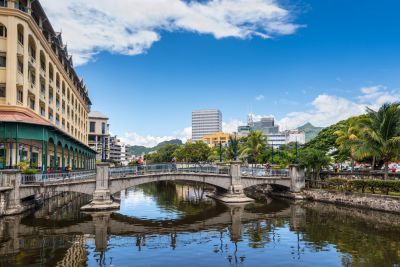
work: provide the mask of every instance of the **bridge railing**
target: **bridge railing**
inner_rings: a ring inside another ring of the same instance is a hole
[[[132,167],[110,168],[109,173],[110,177],[119,177],[123,176],[152,174],[163,173],[194,173],[217,174],[224,174],[228,175],[230,172],[229,168],[221,166],[205,164],[179,163],[177,164],[157,164],[137,166]]]
[[[242,176],[259,177],[289,177],[289,170],[287,169],[275,169],[269,168],[271,169],[256,167],[241,167],[241,174]]]
[[[50,173],[28,174],[23,174],[21,175],[22,181],[21,179],[21,184],[26,184],[43,183],[54,182],[71,181],[76,180],[95,179],[96,177],[96,172],[93,170],[89,171],[79,171],[75,172],[55,173]]]

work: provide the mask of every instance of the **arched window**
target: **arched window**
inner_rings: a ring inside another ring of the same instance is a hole
[[[28,41],[28,46],[29,56],[33,58],[34,59],[36,59],[36,44],[32,36],[30,34]]]
[[[2,24],[0,24],[0,37],[6,38],[7,36],[7,28]]]
[[[20,24],[19,23],[17,27],[18,35],[18,41],[23,47],[24,43],[24,29],[22,25]]]

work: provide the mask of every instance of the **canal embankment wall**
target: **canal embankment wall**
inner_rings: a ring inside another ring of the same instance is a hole
[[[345,192],[322,189],[304,189],[301,193],[281,192],[274,192],[271,188],[259,186],[257,186],[247,190],[246,194],[251,197],[257,199],[261,199],[269,197],[282,197],[297,200],[314,201],[339,205],[344,206],[360,208],[371,210],[381,211],[400,214],[400,197],[398,196],[379,195],[375,194],[351,192]]]

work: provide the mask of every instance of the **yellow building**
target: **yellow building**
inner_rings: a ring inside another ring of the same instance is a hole
[[[202,140],[210,147],[215,147],[220,145],[220,143],[224,146],[228,145],[229,141],[230,134],[222,132],[217,132],[219,133],[208,134],[203,136]]]
[[[88,115],[91,104],[85,84],[78,76],[73,66],[72,58],[62,40],[61,34],[55,32],[38,0],[9,0],[0,2],[0,168],[11,167],[22,161],[28,161],[36,166],[41,167],[44,172],[48,168],[60,169],[69,166],[82,169],[93,168],[95,160],[95,152],[88,147]]]

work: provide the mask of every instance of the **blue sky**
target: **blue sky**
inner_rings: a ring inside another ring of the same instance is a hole
[[[192,110],[200,108],[218,108],[222,111],[226,130],[231,131],[251,113],[256,117],[263,115],[273,115],[283,128],[294,128],[308,121],[319,126],[326,126],[349,116],[362,113],[367,105],[375,108],[384,102],[399,100],[400,64],[400,1],[392,0],[375,1],[371,0],[294,0],[274,1],[270,0],[202,1],[193,6],[179,0],[154,0],[151,7],[143,0],[115,0],[115,5],[106,9],[84,9],[85,5],[94,0],[74,0],[67,3],[53,3],[58,1],[42,0],[56,29],[63,28],[64,39],[74,56],[79,74],[84,77],[93,103],[92,109],[109,115],[112,132],[132,144],[150,145],[174,137],[183,138],[188,136]],[[248,12],[242,12],[244,6]]]

